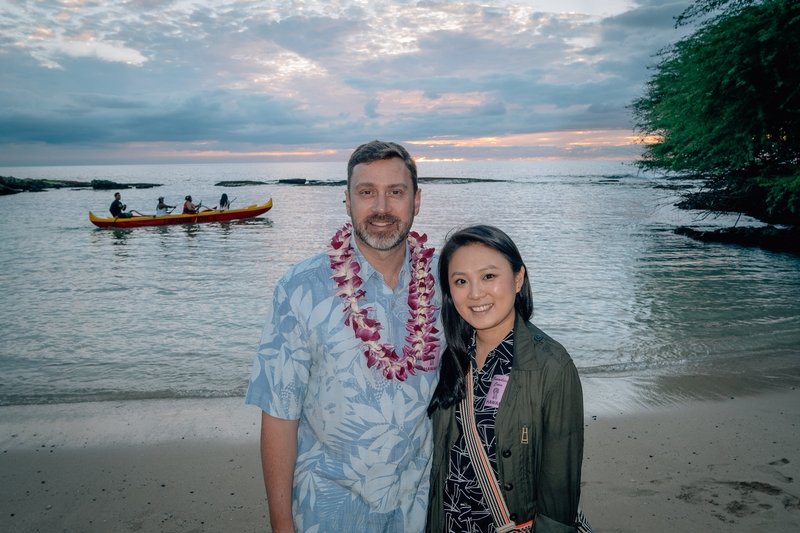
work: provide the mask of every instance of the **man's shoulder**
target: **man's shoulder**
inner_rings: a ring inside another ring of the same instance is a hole
[[[280,285],[287,286],[291,285],[293,286],[302,285],[310,283],[317,283],[321,280],[330,280],[331,273],[329,256],[325,253],[321,253],[303,260],[289,268],[279,281]]]

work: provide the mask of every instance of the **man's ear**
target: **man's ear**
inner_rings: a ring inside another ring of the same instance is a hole
[[[350,199],[349,190],[345,189],[345,195],[346,213],[348,217],[351,217],[350,206]]]

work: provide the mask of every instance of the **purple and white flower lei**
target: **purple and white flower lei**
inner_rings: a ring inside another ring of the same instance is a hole
[[[435,335],[439,331],[434,327],[436,306],[432,303],[435,291],[435,282],[430,270],[434,249],[423,247],[428,237],[412,231],[408,237],[411,253],[410,266],[412,278],[409,287],[408,304],[411,314],[405,326],[408,334],[405,338],[407,343],[402,350],[402,356],[398,355],[393,345],[379,343],[382,326],[377,319],[372,319],[367,316],[372,307],[360,307],[358,302],[366,299],[366,292],[361,288],[363,281],[359,276],[360,268],[351,243],[352,233],[352,224],[348,223],[332,237],[331,246],[327,252],[337,289],[336,295],[344,299],[345,325],[352,327],[357,338],[361,340],[368,367],[372,368],[376,364],[386,378],[404,381],[418,369],[422,370],[424,362],[437,359],[442,342]]]

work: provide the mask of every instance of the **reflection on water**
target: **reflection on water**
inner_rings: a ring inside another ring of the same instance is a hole
[[[343,187],[274,186],[237,188],[235,196],[245,205],[274,199],[274,207],[265,217],[237,222],[104,230],[89,225],[87,211],[103,212],[111,201],[108,191],[53,191],[0,198],[0,283],[6,304],[0,308],[0,403],[14,403],[121,398],[240,395],[245,391],[253,354],[276,281],[293,263],[324,250],[332,233],[346,221]],[[519,246],[529,270],[535,301],[534,321],[569,350],[586,379],[588,391],[612,375],[630,384],[631,395],[640,394],[642,386],[655,390],[670,377],[709,375],[707,369],[749,372],[797,366],[800,342],[800,258],[729,246],[701,244],[673,234],[671,228],[683,224],[728,225],[732,220],[694,221],[691,214],[673,209],[669,190],[654,188],[654,181],[631,175],[627,168],[613,162],[507,163],[421,164],[420,175],[506,180],[500,183],[422,183],[422,208],[414,224],[438,248],[451,229],[473,223],[490,223],[507,231]],[[163,194],[168,202],[190,190],[196,197],[219,197],[221,190],[212,184],[223,179],[341,179],[345,164],[306,165],[169,165],[161,167],[58,167],[42,178],[85,179],[92,174],[120,181],[143,181],[159,174],[163,189],[126,191],[126,204],[135,209],[147,207]],[[38,217],[43,202],[62,217]],[[22,176],[17,169],[0,173]]]

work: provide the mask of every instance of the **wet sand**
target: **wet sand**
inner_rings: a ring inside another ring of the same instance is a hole
[[[167,400],[0,407],[0,532],[106,532],[149,531],[165,532],[268,531],[268,517],[258,454],[258,410],[235,399]],[[588,379],[583,501],[584,511],[597,532],[756,531],[787,532],[800,530],[800,392],[789,385],[756,394],[653,405],[629,405],[622,411],[613,412],[614,401],[592,402],[600,387]]]

